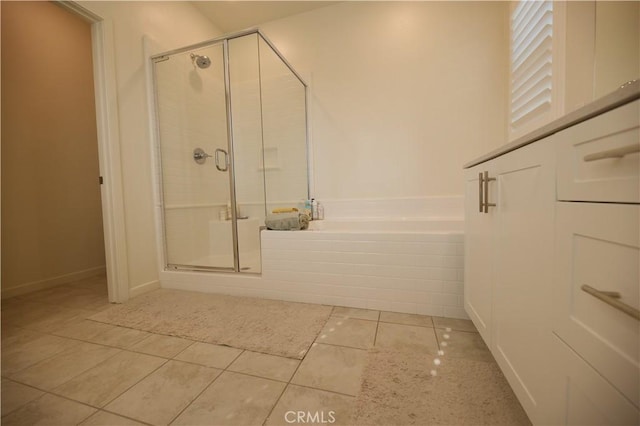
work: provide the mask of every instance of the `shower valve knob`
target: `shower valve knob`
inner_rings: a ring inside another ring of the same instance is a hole
[[[208,154],[203,150],[200,148],[195,148],[193,152],[193,157],[194,161],[198,164],[203,164],[205,163],[207,158],[212,156]]]

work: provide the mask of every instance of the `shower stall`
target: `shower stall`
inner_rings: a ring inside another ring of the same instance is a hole
[[[266,217],[274,208],[295,207],[309,197],[306,84],[267,38],[257,29],[235,34],[152,56],[158,145],[157,150],[165,268],[172,270],[187,270],[261,273],[260,234]]]

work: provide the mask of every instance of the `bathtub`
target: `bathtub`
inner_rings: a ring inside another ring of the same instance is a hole
[[[341,219],[333,219],[310,221],[309,231],[339,232],[382,233],[408,233],[461,234],[464,230],[464,223],[463,218],[426,218],[422,219],[382,218],[345,218]]]
[[[468,318],[464,310],[463,291],[464,238],[463,233],[464,224],[461,218],[349,218],[312,221],[307,231],[261,231],[263,278],[283,294],[297,294],[297,300],[343,306],[458,318]]]
[[[261,230],[260,235],[261,274],[236,274],[164,271],[160,272],[161,287],[168,288],[217,293],[398,312],[461,318],[468,318],[463,308],[464,254],[463,214],[464,210],[464,196],[361,200],[322,200],[329,219],[311,222],[309,231],[277,231]],[[404,212],[404,217],[399,217],[397,212]]]

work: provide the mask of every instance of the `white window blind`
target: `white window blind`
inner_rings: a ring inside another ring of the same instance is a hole
[[[552,48],[553,26],[553,1],[519,1],[512,10],[511,21],[511,108],[510,125],[513,132],[534,121],[538,124],[551,116],[552,88]]]

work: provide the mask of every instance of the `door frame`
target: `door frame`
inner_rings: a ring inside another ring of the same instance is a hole
[[[115,60],[115,47],[112,21],[99,16],[73,1],[56,0],[57,4],[77,15],[91,24],[93,69],[99,164],[100,175],[102,179],[101,194],[107,280],[109,303],[123,303],[129,299],[129,291],[128,260],[121,155],[120,132],[118,114],[118,103]]]

